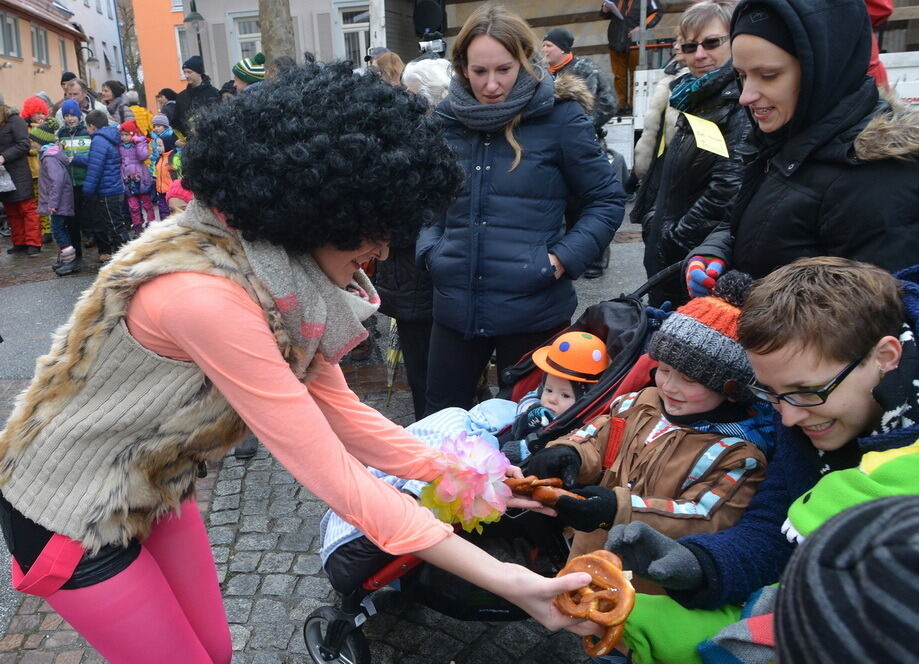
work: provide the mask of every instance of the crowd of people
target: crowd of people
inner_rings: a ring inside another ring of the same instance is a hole
[[[602,144],[602,128],[615,107],[631,103],[619,90],[638,3],[605,0],[600,11],[610,20],[617,88],[611,88],[592,63],[573,54],[574,36],[562,27],[549,30],[541,42],[524,20],[500,4],[476,7],[455,37],[450,60],[426,54],[407,63],[386,48],[369,49],[364,67],[245,58],[222,89],[212,86],[198,55],[185,62],[186,91],[161,90],[147,131],[143,110],[117,81],[106,82],[98,102],[78,79],[67,80],[60,104],[29,97],[18,112],[0,103],[0,157],[13,186],[0,195],[14,234],[11,253],[40,253],[42,213],[60,250],[59,275],[80,264],[80,233],[88,231],[109,263],[77,305],[0,434],[0,512],[14,563],[13,585],[44,599],[110,661],[230,661],[230,638],[204,524],[191,497],[199,463],[223,455],[250,432],[348,528],[345,557],[324,550],[324,564],[335,584],[355,573],[356,551],[392,556],[407,552],[510,601],[550,628],[596,636],[598,625],[559,613],[552,598],[587,584],[583,573],[548,579],[523,566],[498,560],[455,533],[403,489],[406,481],[450,480],[449,462],[468,475],[482,472],[438,449],[443,435],[479,433],[505,454],[501,474],[560,478],[573,494],[549,509],[524,496],[510,496],[506,508],[532,510],[573,531],[571,555],[604,547],[620,556],[639,592],[619,647],[598,663],[911,661],[919,571],[915,525],[919,497],[919,358],[914,333],[919,313],[919,113],[900,106],[868,72],[876,45],[864,0],[704,0],[687,8],[679,24],[674,58],[653,97],[631,179]],[[647,381],[615,398],[601,415],[545,444],[528,436],[575,406],[611,363],[602,339],[568,327],[577,304],[573,282],[601,260],[625,214],[627,178],[638,187],[632,218],[642,224],[648,277],[675,263],[680,271],[650,292]],[[368,336],[361,322],[378,310],[397,321],[417,423],[403,430],[363,403],[348,387],[338,362]],[[506,369],[531,350],[542,380],[519,404],[482,397],[482,377],[492,357],[497,364],[501,397],[511,389]]]

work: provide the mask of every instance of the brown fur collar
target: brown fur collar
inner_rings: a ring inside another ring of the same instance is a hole
[[[595,100],[594,96],[587,87],[583,79],[569,72],[564,72],[555,79],[555,97],[557,101],[574,101],[579,103],[584,109],[586,114],[590,115],[595,104]]]
[[[887,159],[896,159],[906,161],[913,161],[919,159],[919,110],[904,106],[899,100],[889,95],[885,95],[887,101],[891,104],[891,108],[874,116],[856,138],[854,142],[855,156],[862,161],[877,161]]]

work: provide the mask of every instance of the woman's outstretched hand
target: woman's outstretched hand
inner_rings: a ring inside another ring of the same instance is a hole
[[[555,578],[545,578],[517,564],[506,563],[510,590],[503,596],[525,611],[549,630],[565,629],[579,635],[596,634],[600,632],[598,625],[589,621],[569,617],[561,613],[555,606],[553,602],[557,595],[586,586],[592,581],[590,575],[583,573],[574,573]]]

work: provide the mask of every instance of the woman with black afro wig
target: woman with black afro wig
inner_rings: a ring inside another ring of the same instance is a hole
[[[360,401],[345,382],[338,360],[367,335],[360,321],[375,312],[379,297],[358,264],[370,258],[386,259],[389,241],[416,233],[422,223],[441,213],[455,193],[462,177],[423,100],[379,80],[338,66],[294,70],[248,94],[202,112],[185,150],[186,180],[196,197],[183,212],[156,224],[116,254],[74,308],[0,435],[0,514],[15,563],[14,586],[45,600],[111,663],[180,661],[191,664],[231,662],[231,641],[208,536],[194,499],[195,471],[208,459],[219,459],[250,429],[297,480],[391,555],[411,552],[519,605],[548,627],[590,632],[589,624],[564,617],[551,605],[556,594],[587,584],[587,574],[548,580],[520,566],[501,563],[463,539],[416,502],[370,475],[365,464],[405,477],[429,481],[441,474],[443,457]],[[537,507],[531,501],[511,499],[512,506]]]

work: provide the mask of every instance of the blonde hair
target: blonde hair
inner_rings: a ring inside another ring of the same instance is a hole
[[[731,18],[737,2],[725,1],[715,2],[707,0],[692,5],[684,11],[679,22],[678,31],[684,41],[694,38],[709,22],[717,19],[723,23],[727,32],[730,33]]]
[[[533,79],[541,80],[542,74],[536,71],[531,60],[538,51],[537,45],[540,43],[532,30],[523,18],[500,5],[484,4],[473,11],[464,24],[455,41],[452,52],[454,73],[466,88],[471,91],[471,86],[465,71],[468,66],[467,54],[469,46],[477,36],[488,35],[500,43],[521,65]],[[520,124],[521,114],[517,114],[504,129],[505,138],[514,151],[515,158],[510,169],[512,171],[518,166],[522,158],[522,148],[514,135],[514,129]]]
[[[402,73],[405,67],[401,58],[396,53],[388,52],[383,54],[372,63],[378,70],[384,80],[392,85],[400,85]]]
[[[411,61],[406,65],[402,75],[402,82],[405,87],[424,97],[433,108],[448,95],[451,76],[451,63],[445,59],[439,58],[435,59],[427,58],[427,59]]]

